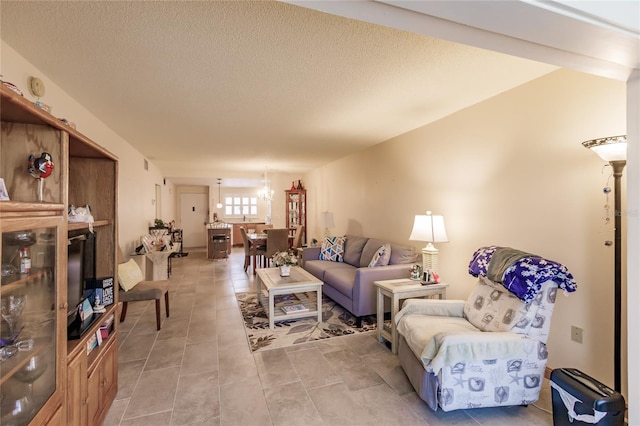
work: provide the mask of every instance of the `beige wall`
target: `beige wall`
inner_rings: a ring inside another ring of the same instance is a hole
[[[163,219],[173,218],[175,214],[175,203],[172,185],[168,182],[164,185],[162,175],[152,162],[148,160],[148,171],[144,169],[144,157],[126,141],[71,97],[35,67],[4,42],[1,42],[1,72],[4,79],[21,87],[27,99],[34,100],[26,89],[28,76],[37,76],[45,82],[46,94],[41,100],[50,105],[55,116],[75,122],[78,130],[114,154],[119,158],[119,182],[118,191],[119,213],[119,243],[125,253],[130,252],[139,242],[140,236],[148,232],[148,225],[155,220],[155,184],[161,185],[162,197]],[[92,212],[96,218],[100,218],[100,212]]]
[[[612,228],[605,232],[602,218],[605,200],[602,191],[609,172],[601,173],[603,161],[580,145],[583,140],[625,133],[625,84],[566,70],[560,70],[443,119],[311,172],[306,178],[311,212],[333,211],[336,225],[335,234],[351,233],[377,237],[422,248],[425,244],[408,241],[415,215],[429,210],[444,215],[450,243],[439,243],[441,278],[450,284],[448,298],[465,298],[475,280],[466,272],[473,250],[486,244],[509,246],[539,254],[567,265],[579,284],[579,290],[567,297],[560,296],[555,309],[549,345],[549,367],[573,366],[613,385],[612,364],[613,249],[602,244],[605,239],[613,239]],[[570,341],[570,325],[584,328],[584,344]],[[323,234],[317,215],[311,214],[311,237]]]

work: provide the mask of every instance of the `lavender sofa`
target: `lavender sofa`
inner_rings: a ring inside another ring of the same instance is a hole
[[[417,260],[418,254],[416,248],[398,245],[373,238],[346,235],[344,246],[344,262],[338,262],[319,259],[321,247],[305,248],[303,252],[303,268],[314,276],[323,281],[323,293],[341,305],[359,319],[363,316],[376,314],[376,289],[372,282],[382,280],[409,278],[411,264]],[[385,258],[380,266],[369,267],[371,260],[381,247],[386,245]]]

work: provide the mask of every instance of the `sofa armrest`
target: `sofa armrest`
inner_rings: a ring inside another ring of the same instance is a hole
[[[304,247],[302,253],[302,259],[303,261],[312,260],[318,260],[320,255],[321,247]]]
[[[409,274],[410,264],[398,264],[393,265],[370,267],[361,267],[356,269],[355,281],[353,291],[353,301],[354,315],[359,316],[376,314],[376,288],[373,281],[409,278]]]
[[[402,308],[395,317],[395,322],[397,325],[403,316],[413,314],[429,316],[439,316],[464,318],[463,310],[465,302],[464,300],[450,300],[428,299],[406,299]]]

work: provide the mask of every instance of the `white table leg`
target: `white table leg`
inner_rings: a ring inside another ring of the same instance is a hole
[[[382,333],[384,325],[384,296],[380,288],[377,288],[377,318],[378,340],[381,343],[383,343],[385,339],[383,338]]]
[[[268,311],[269,321],[269,325],[270,329],[274,329],[275,328],[274,323],[274,296],[273,292],[269,291],[268,298],[269,296]]]
[[[256,278],[256,294],[258,301],[258,303],[260,303],[261,285],[261,280],[259,276],[257,277]]]
[[[317,293],[317,303],[318,319],[318,323],[322,322],[323,317],[322,308],[322,286],[318,286]]]
[[[395,322],[395,317],[399,310],[399,298],[395,293],[392,296],[391,320],[392,324],[391,325],[392,347],[392,353],[397,355],[398,347],[398,337]]]

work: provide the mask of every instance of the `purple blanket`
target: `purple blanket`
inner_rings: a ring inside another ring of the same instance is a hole
[[[577,285],[572,275],[564,265],[535,255],[531,255],[519,259],[507,268],[500,283],[518,297],[526,302],[533,300],[541,289],[542,284],[548,280],[552,280],[558,284],[559,288],[567,292],[573,292],[577,290]],[[469,266],[469,273],[475,277],[486,276],[492,256],[502,247],[490,246],[479,248],[474,254]]]

